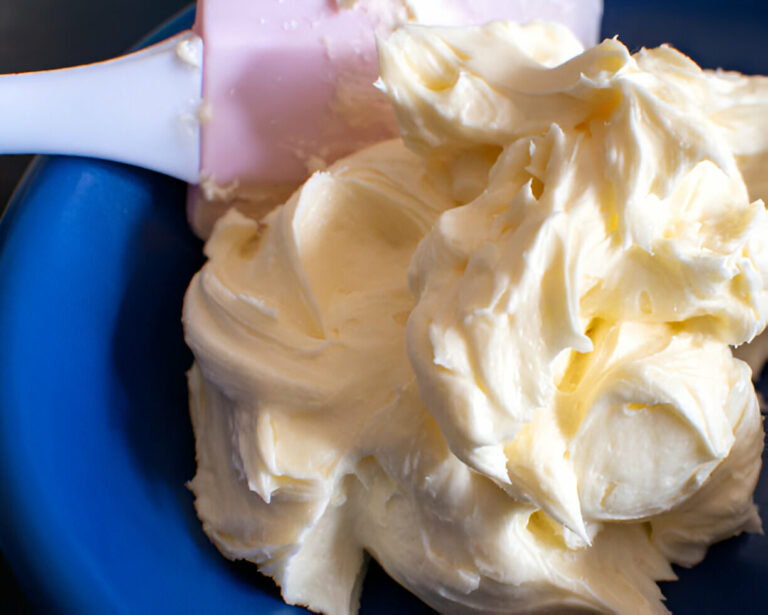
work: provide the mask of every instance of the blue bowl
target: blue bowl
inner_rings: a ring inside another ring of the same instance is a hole
[[[204,536],[185,483],[195,474],[194,441],[187,410],[185,372],[193,360],[183,341],[180,317],[183,293],[190,278],[203,262],[200,242],[189,232],[184,215],[185,185],[157,174],[112,163],[74,158],[43,158],[32,165],[0,225],[0,544],[33,607],[41,612],[94,613],[276,613],[304,612],[284,605],[271,581],[258,574],[253,565],[226,561]],[[606,0],[605,36],[621,33],[631,48],[670,41],[708,66],[768,73],[768,57],[751,54],[768,33],[768,9],[760,2],[719,3]],[[701,566],[680,572],[680,581],[662,586],[674,613],[765,613],[768,577],[768,539],[750,534],[715,546]],[[374,566],[364,587],[362,613],[430,612]],[[193,11],[188,11],[153,35],[152,42],[192,25]],[[768,511],[768,480],[760,481],[757,500]]]

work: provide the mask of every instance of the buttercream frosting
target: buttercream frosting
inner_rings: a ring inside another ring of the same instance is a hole
[[[760,465],[763,431],[749,367],[730,352],[762,331],[768,318],[768,218],[762,201],[752,199],[741,170],[763,150],[733,143],[751,117],[739,112],[741,77],[703,71],[688,58],[666,46],[632,54],[615,38],[587,50],[561,25],[496,23],[474,28],[405,27],[380,44],[380,85],[394,104],[402,136],[354,154],[313,175],[287,202],[257,222],[233,209],[218,222],[205,250],[209,260],[190,285],[184,307],[185,333],[196,360],[188,376],[199,469],[191,484],[206,532],[227,557],[249,559],[278,582],[287,602],[334,614],[356,613],[367,551],[397,580],[440,612],[519,613],[582,609],[630,614],[666,612],[656,581],[675,578],[670,563],[694,565],[714,541],[761,527],[752,496]]]

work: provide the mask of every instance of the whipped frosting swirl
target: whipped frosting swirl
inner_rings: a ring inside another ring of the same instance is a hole
[[[254,561],[280,584],[286,601],[328,613],[356,613],[366,550],[397,580],[441,612],[511,613],[577,609],[633,614],[665,612],[656,580],[675,578],[669,563],[694,565],[712,542],[761,526],[751,497],[760,467],[762,428],[749,368],[729,348],[753,339],[768,320],[768,219],[762,201],[752,200],[742,172],[765,148],[738,140],[751,120],[743,93],[759,98],[761,84],[707,71],[667,46],[632,54],[615,38],[585,51],[564,27],[540,23],[523,26],[499,22],[476,28],[404,27],[380,45],[380,85],[393,101],[403,136],[355,154],[314,175],[288,202],[257,222],[233,210],[219,221],[205,249],[210,260],[189,286],[184,311],[185,332],[197,360],[190,373],[191,410],[198,446],[198,472],[191,485],[205,530],[226,556]]]
[[[445,212],[414,254],[410,283],[419,300],[408,325],[408,347],[425,405],[440,424],[455,455],[517,497],[527,498],[588,541],[587,522],[604,519],[642,519],[687,498],[729,452],[734,439],[723,409],[734,382],[727,345],[743,344],[764,328],[768,309],[764,231],[768,220],[762,201],[751,202],[726,138],[699,103],[708,78],[690,59],[667,47],[630,54],[618,40],[609,40],[553,68],[518,46],[505,44],[516,25],[498,22],[485,29],[479,44],[478,31],[444,32],[422,29],[397,34],[408,41],[383,48],[383,78],[405,124],[404,138],[413,148],[442,157],[456,156],[438,140],[450,138],[467,149],[503,146],[482,193],[468,204]],[[663,450],[665,467],[647,468],[640,460],[651,450]],[[422,64],[443,67],[442,80],[413,71]],[[410,47],[440,55],[440,61],[416,61]],[[699,74],[699,83],[680,83],[677,73]],[[456,104],[456,97],[485,105]]]

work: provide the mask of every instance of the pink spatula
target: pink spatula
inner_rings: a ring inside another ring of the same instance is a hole
[[[207,198],[240,196],[255,201],[273,202],[287,194],[313,170],[366,145],[393,135],[397,129],[385,99],[372,85],[377,75],[375,36],[385,37],[399,24],[410,21],[444,25],[481,23],[495,19],[527,20],[548,19],[568,25],[586,45],[596,42],[603,0],[199,0],[194,28],[146,50],[105,62],[73,68],[0,77],[0,153],[47,153],[81,155],[115,160],[156,170],[204,187]]]

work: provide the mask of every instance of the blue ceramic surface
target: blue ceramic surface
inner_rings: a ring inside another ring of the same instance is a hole
[[[201,245],[185,225],[183,184],[155,174],[111,163],[71,158],[46,158],[35,163],[0,222],[0,544],[36,611],[84,614],[119,613],[212,613],[281,615],[302,610],[284,606],[270,581],[257,574],[253,566],[225,561],[202,533],[186,483],[194,474],[194,443],[186,406],[185,371],[191,363],[180,325],[181,300],[189,279],[202,263]],[[768,57],[759,46],[768,33],[768,10],[759,2],[606,2],[605,36],[620,32],[631,48],[671,41],[706,65],[768,73]],[[715,546],[700,567],[680,572],[681,581],[663,585],[674,613],[765,613],[768,578],[768,538],[747,535]],[[430,612],[373,567],[364,590],[362,613]],[[190,25],[194,14],[190,10],[154,36],[155,41]],[[756,496],[763,510],[768,512],[768,481],[762,479]]]

